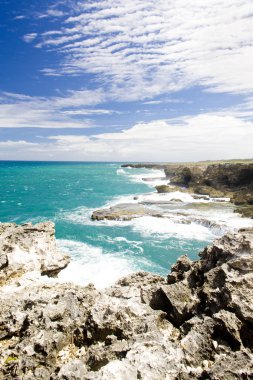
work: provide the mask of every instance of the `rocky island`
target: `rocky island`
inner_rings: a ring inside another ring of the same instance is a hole
[[[124,379],[167,380],[208,379],[251,379],[253,374],[253,229],[244,229],[234,234],[227,234],[202,251],[199,260],[192,262],[185,256],[180,257],[165,278],[144,272],[136,273],[122,279],[113,286],[99,292],[92,284],[84,287],[68,283],[60,283],[53,277],[68,264],[70,258],[56,250],[53,223],[42,223],[34,225],[1,224],[0,245],[1,304],[0,319],[0,379],[45,380]]]

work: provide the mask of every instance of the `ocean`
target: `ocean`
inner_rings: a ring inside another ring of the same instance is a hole
[[[72,258],[71,264],[59,274],[60,281],[71,281],[81,284],[94,283],[99,289],[111,285],[121,277],[133,272],[144,270],[165,276],[178,257],[186,254],[192,259],[197,259],[200,250],[227,231],[252,224],[252,220],[244,219],[234,213],[232,205],[228,202],[215,202],[206,201],[200,202],[189,195],[179,192],[168,194],[156,194],[154,187],[157,184],[169,182],[163,178],[163,171],[156,170],[121,168],[121,163],[77,163],[55,162],[0,162],[0,222],[14,222],[19,224],[29,222],[36,223],[49,220],[55,222],[57,243],[60,249],[69,253]],[[136,194],[141,201],[154,204],[159,201],[168,217],[160,218],[147,216],[130,221],[91,221],[91,214],[96,209],[120,203],[135,203]]]

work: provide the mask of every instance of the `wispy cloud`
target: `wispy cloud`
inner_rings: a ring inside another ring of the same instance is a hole
[[[122,114],[123,112],[113,110],[105,109],[80,109],[78,110],[74,110],[62,111],[63,114],[68,115],[78,116],[81,115],[107,115],[118,114]]]
[[[69,16],[69,14],[67,14],[61,9],[57,7],[61,7],[62,3],[60,2],[54,1],[52,5],[45,11],[43,13],[39,13],[36,15],[39,19],[52,18],[60,18],[66,15]]]
[[[191,104],[192,102],[191,100],[181,99],[165,98],[161,98],[163,99],[156,100],[152,100],[143,102],[144,105],[151,105],[168,104]]]
[[[28,34],[27,34],[23,36],[23,40],[27,43],[30,43],[35,40],[38,35],[37,33],[30,33]]]
[[[64,57],[61,67],[56,70],[44,70],[45,75],[59,75],[59,71],[66,75],[90,73],[99,78],[108,88],[112,96],[120,100],[132,100],[149,98],[195,85],[199,85],[210,92],[243,93],[253,92],[253,74],[252,67],[253,53],[252,30],[252,0],[211,0],[207,1],[169,0],[127,0],[91,0],[87,2],[76,2],[69,1],[76,14],[70,17],[65,17],[65,22],[60,29],[44,32],[38,45],[56,49]]]
[[[26,18],[26,16],[24,15],[19,15],[15,17],[14,16],[14,20],[22,20]]]
[[[33,97],[21,94],[14,94],[5,92],[0,95],[0,127],[5,128],[20,128],[29,127],[52,128],[85,128],[90,127],[93,125],[91,121],[87,119],[76,119],[71,116],[80,115],[86,115],[111,114],[118,111],[102,109],[98,110],[94,109],[83,109],[84,106],[94,106],[102,102],[104,96],[101,91],[96,91],[83,90],[79,91],[69,91],[66,96],[45,98],[46,97]]]

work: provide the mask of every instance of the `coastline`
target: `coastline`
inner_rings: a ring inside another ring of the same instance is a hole
[[[142,177],[141,181],[148,184],[155,190],[149,194],[140,194],[120,200],[92,212],[91,219],[97,222],[106,221],[125,222],[134,221],[138,224],[138,219],[157,220],[157,224],[164,222],[168,224],[173,223],[179,228],[185,226],[195,225],[208,228],[218,237],[227,232],[242,228],[251,226],[253,194],[253,164],[233,164],[229,163],[221,164],[198,164],[183,166],[179,164],[140,164],[122,164],[122,174],[127,176],[123,169],[150,169],[160,174],[160,177],[153,175]],[[167,232],[171,233],[169,227]],[[171,231],[176,228],[171,227]]]
[[[176,188],[187,193],[205,196],[209,196],[215,198],[230,198],[231,203],[238,207],[235,210],[243,216],[253,218],[253,164],[252,160],[231,160],[229,161],[207,162],[159,164],[144,163],[136,164],[123,164],[122,167],[158,169],[164,170],[166,178],[169,180],[168,186],[164,185],[155,187],[159,193],[168,193],[174,191]]]
[[[0,246],[1,255],[0,266],[0,297],[2,307],[0,317],[0,344],[1,360],[0,379],[8,380],[17,377],[27,380],[84,380],[94,379],[109,380],[125,378],[132,380],[140,378],[146,380],[177,379],[220,379],[221,375],[229,380],[246,378],[253,375],[252,339],[253,253],[253,228],[245,228],[233,233],[229,232],[201,251],[199,260],[193,261],[182,255],[172,267],[166,278],[146,272],[137,272],[122,278],[113,285],[99,291],[91,284],[84,286],[56,279],[71,264],[68,256],[56,247],[54,224],[48,223],[16,225],[12,223],[1,223]],[[138,214],[130,214],[129,205],[120,208],[120,212],[127,209],[127,218],[117,215],[118,223],[125,223],[128,219],[149,218],[163,221],[164,215],[142,215],[148,204],[154,206],[153,192],[133,199],[136,203],[143,202]],[[198,209],[200,200],[209,207],[208,214],[215,203],[210,196],[199,194],[201,198],[195,199]],[[164,201],[165,209],[175,204],[186,204],[172,199]],[[181,166],[173,176],[183,175]],[[179,191],[182,196],[190,196],[186,187],[186,193]],[[180,180],[176,185],[170,180],[169,186],[180,186]],[[225,202],[218,202],[218,208]],[[169,221],[168,214],[164,222]],[[190,222],[196,223],[196,218]]]

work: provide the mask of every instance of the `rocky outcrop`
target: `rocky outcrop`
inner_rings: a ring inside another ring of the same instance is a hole
[[[49,222],[32,225],[31,223],[25,224],[20,226],[12,223],[0,224],[0,284],[10,283],[21,277],[26,273],[33,272],[38,272],[42,275],[47,275],[53,277],[57,275],[60,271],[68,265],[70,258],[66,255],[58,251],[56,246],[54,234],[55,234],[54,224]]]
[[[220,190],[231,190],[251,186],[253,183],[253,163],[249,163],[245,164],[241,163],[224,163],[222,164],[208,164],[204,165],[192,164],[168,164],[164,170],[166,175],[171,181],[171,183],[187,186],[194,186],[198,185],[207,186]]]
[[[99,221],[104,220],[109,220],[128,221],[138,217],[147,216],[161,217],[160,213],[150,208],[144,206],[140,204],[131,203],[127,204],[121,204],[113,206],[109,208],[102,209],[96,210],[92,213],[91,219]]]
[[[209,165],[206,169],[204,173],[204,177],[202,181],[208,186],[213,187],[217,189],[234,189],[246,187],[253,185],[253,164],[221,164],[219,165]]]
[[[216,198],[233,198],[234,194],[231,192],[226,192],[217,190],[211,187],[205,186],[198,186],[194,188],[190,187],[183,187],[176,185],[159,185],[155,187],[158,193],[172,193],[176,191],[181,191],[179,192],[191,194],[197,199],[205,199],[207,200],[211,198],[215,199]]]
[[[156,163],[137,163],[133,164],[122,164],[121,167],[124,168],[138,168],[155,169],[164,169],[166,168],[168,164]]]
[[[192,184],[197,184],[201,183],[202,176],[205,169],[201,166],[196,166],[190,165],[186,166],[176,165],[169,165],[164,169],[166,177],[170,179],[171,184],[188,187]]]
[[[44,380],[129,379],[159,380],[218,379],[249,379],[253,377],[253,229],[244,229],[235,234],[228,234],[203,250],[198,261],[193,262],[183,255],[172,268],[167,278],[143,272],[133,274],[120,280],[113,286],[100,292],[91,285],[84,287],[54,282],[42,282],[18,284],[9,291],[7,286],[0,288],[1,309],[0,316],[0,379]],[[29,228],[33,231],[24,241],[30,248],[30,254],[36,256],[38,241],[45,241],[46,229],[52,232],[53,226],[49,223]],[[1,258],[3,252],[5,235],[8,243],[10,238],[6,231],[12,227],[15,233],[18,226],[1,225],[3,233],[1,237]],[[21,229],[28,231],[28,227],[21,226],[15,242],[22,240],[20,236]],[[6,269],[6,263],[3,259],[0,273]],[[37,248],[32,251],[34,242]]]
[[[167,165],[164,170],[167,177],[170,181],[170,185],[165,185],[157,186],[156,188],[159,193],[167,193],[173,191],[173,186],[177,187],[181,187],[183,191],[198,194],[206,195],[215,198],[219,198],[223,197],[230,198],[232,203],[233,203],[237,206],[236,211],[247,217],[253,217],[253,163],[244,163],[223,163],[223,164],[201,165]]]

